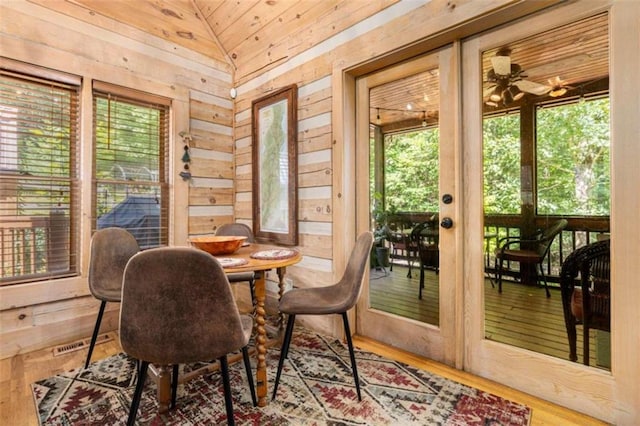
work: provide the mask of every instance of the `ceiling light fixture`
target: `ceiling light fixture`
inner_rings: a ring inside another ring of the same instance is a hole
[[[493,92],[490,96],[490,100],[497,103],[498,102],[501,100],[502,100],[502,95],[503,89],[500,85],[496,86]]]
[[[377,108],[377,111],[376,124],[379,125],[381,124],[380,109],[381,108]]]
[[[428,123],[427,124],[426,111],[423,111],[422,114],[423,114],[422,119],[422,127],[426,127]]]
[[[513,100],[513,101],[517,101],[523,98],[525,94],[519,87],[515,85],[511,85],[508,89],[509,92]]]

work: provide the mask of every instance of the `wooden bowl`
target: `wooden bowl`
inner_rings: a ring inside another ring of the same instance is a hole
[[[195,237],[190,239],[190,243],[197,248],[205,251],[213,255],[227,255],[236,252],[247,238],[246,236],[204,236],[202,237]]]

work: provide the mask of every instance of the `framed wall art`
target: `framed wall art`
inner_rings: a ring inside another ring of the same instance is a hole
[[[297,86],[292,85],[278,90],[252,102],[252,168],[253,231],[257,241],[291,246],[298,244],[297,207]]]

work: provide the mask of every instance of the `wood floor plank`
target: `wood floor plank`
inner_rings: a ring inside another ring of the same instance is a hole
[[[551,297],[547,298],[544,286],[528,286],[509,280],[504,280],[501,294],[488,277],[485,281],[485,332],[488,339],[563,359],[568,359],[569,353],[568,341],[560,292],[557,287],[550,287]],[[438,275],[431,271],[425,271],[425,286],[422,300],[418,299],[419,279],[419,270],[414,268],[412,278],[407,277],[407,269],[405,265],[397,264],[392,271],[372,271],[370,285],[370,306],[375,309],[423,322],[437,325],[439,320],[439,294]],[[590,334],[590,365],[596,365],[596,332]],[[582,328],[577,326],[577,343],[579,360],[581,363]]]
[[[30,386],[33,382],[83,365],[86,355],[86,349],[53,357],[53,348],[45,349],[0,360],[0,425],[25,426],[34,426],[38,424],[36,413]],[[356,335],[354,339],[355,345],[365,350],[412,365],[461,383],[484,390],[531,407],[533,411],[531,426],[555,425],[572,426],[601,426],[606,424],[597,420],[496,383],[441,364]],[[100,360],[122,351],[117,337],[113,340],[96,345],[92,360]],[[429,296],[437,301],[437,290],[433,291],[434,283],[432,280]],[[418,300],[416,291],[410,293],[415,305]],[[239,304],[244,302],[241,295],[237,300]],[[430,303],[425,296],[425,305]],[[415,282],[414,289],[418,290]]]

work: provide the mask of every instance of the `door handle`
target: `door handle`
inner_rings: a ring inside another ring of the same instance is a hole
[[[446,229],[448,229],[452,228],[453,224],[453,220],[451,218],[447,217],[446,217],[444,218],[443,218],[440,224],[440,226]]]

